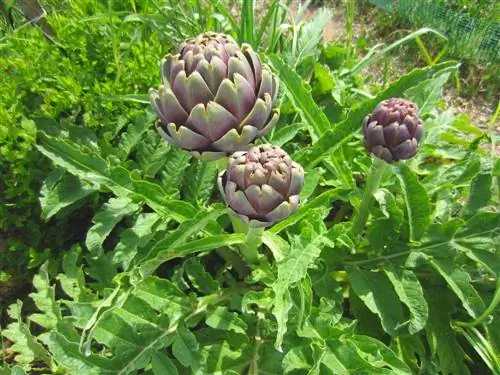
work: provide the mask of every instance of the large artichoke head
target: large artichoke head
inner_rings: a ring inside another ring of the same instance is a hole
[[[194,156],[203,160],[214,160],[236,151],[248,149],[250,143],[259,137],[268,133],[277,122],[279,115],[279,109],[274,107],[278,90],[278,81],[261,62],[258,56],[249,45],[243,44],[240,48],[230,36],[216,33],[205,33],[181,43],[178,53],[166,55],[161,63],[162,84],[158,90],[150,89],[150,101],[160,120],[158,130],[168,142],[191,152]]]
[[[291,157],[283,150],[276,146],[267,144],[252,147],[247,151],[235,152],[229,159],[227,170],[219,173],[218,184],[220,192],[230,209],[252,227],[266,227],[271,225],[275,222],[284,219],[298,208],[300,201],[299,194],[304,182],[304,171],[300,165],[292,161]]]
[[[409,100],[397,98],[393,98],[380,102],[373,112],[364,118],[364,127],[365,147],[377,157],[391,163],[403,159],[408,159],[412,157],[417,153],[418,145],[423,134],[423,124],[419,116],[418,110],[415,104]]]

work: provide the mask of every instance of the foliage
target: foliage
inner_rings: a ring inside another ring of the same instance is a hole
[[[444,82],[459,68],[456,62],[435,63],[392,79],[385,88],[371,86],[355,67],[359,62],[350,43],[323,45],[314,21],[285,25],[285,12],[273,2],[258,26],[246,1],[238,23],[220,1],[210,0],[205,7],[216,12],[202,12],[200,1],[186,2],[184,17],[171,6],[147,1],[99,8],[93,16],[84,16],[90,8],[69,3],[65,11],[50,18],[57,35],[70,37],[97,49],[91,60],[73,39],[73,60],[89,58],[85,64],[54,57],[46,67],[56,79],[37,65],[26,68],[34,75],[30,82],[20,73],[20,92],[44,89],[43,103],[33,112],[10,96],[13,92],[2,93],[1,102],[17,106],[10,127],[25,118],[27,148],[33,157],[15,156],[15,166],[24,166],[19,177],[40,166],[40,216],[54,227],[65,240],[52,248],[65,251],[40,258],[30,294],[8,307],[8,324],[1,327],[5,360],[1,373],[169,374],[184,373],[207,374],[324,374],[499,373],[498,352],[500,348],[498,304],[500,293],[498,158],[489,150],[494,139],[470,123],[466,116],[437,110]],[[216,191],[217,163],[203,163],[164,143],[154,129],[154,116],[142,99],[148,85],[156,85],[163,36],[176,41],[175,29],[158,27],[158,20],[175,16],[179,34],[204,31],[207,26],[251,42],[281,81],[281,118],[275,130],[263,141],[281,146],[304,167],[306,174],[300,210],[263,232],[257,265],[247,264],[240,251],[246,244],[246,235],[233,227]],[[362,120],[383,99],[403,96],[419,105],[426,129],[417,157],[385,167],[379,187],[368,189],[372,159],[363,149]],[[21,50],[26,42],[46,43],[29,32],[24,41],[16,33],[4,42],[13,43],[10,54],[35,53]],[[133,32],[142,35],[130,46],[121,46]],[[79,90],[51,85],[66,79]],[[68,117],[61,117],[64,99],[72,109]],[[103,27],[86,27],[73,20],[80,18]],[[352,225],[362,211],[367,211],[367,221]],[[108,41],[93,34],[116,31]],[[58,53],[58,46],[43,45],[42,51]],[[371,206],[362,205],[364,193],[372,195]],[[363,65],[376,62],[376,53],[362,60]],[[106,67],[99,82],[99,66]]]

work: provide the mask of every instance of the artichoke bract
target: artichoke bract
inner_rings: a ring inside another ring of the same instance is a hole
[[[279,115],[279,109],[274,107],[278,91],[278,81],[261,62],[258,56],[247,43],[240,47],[230,36],[216,33],[204,33],[181,44],[178,53],[166,55],[161,63],[162,84],[158,90],[150,89],[150,101],[159,118],[158,131],[168,142],[188,151],[196,157],[203,160],[214,160],[236,151],[248,149],[250,143],[259,137],[268,133],[277,122]]]
[[[299,207],[300,201],[299,194],[304,182],[304,169],[297,163],[292,161],[291,157],[283,150],[276,146],[266,144],[252,147],[247,151],[235,152],[229,159],[227,170],[219,173],[218,184],[220,192],[231,211],[240,217],[252,227],[266,227],[287,217]]]
[[[409,100],[397,98],[393,98],[380,102],[373,112],[364,118],[364,127],[365,147],[377,157],[391,163],[403,159],[408,159],[412,157],[417,153],[418,145],[423,134],[423,124],[419,116],[418,110],[415,104]]]

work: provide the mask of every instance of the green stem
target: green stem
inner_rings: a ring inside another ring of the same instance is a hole
[[[265,228],[257,228],[249,227],[247,234],[246,243],[241,246],[242,255],[246,259],[248,263],[253,264],[259,264],[259,254],[258,249],[262,243],[262,236],[264,232]]]
[[[236,233],[246,233],[246,239],[245,244],[240,245],[240,250],[241,254],[248,264],[259,264],[259,256],[258,249],[262,243],[262,236],[264,232],[265,228],[259,228],[251,227],[241,219],[233,214],[230,214],[230,219],[233,225],[233,228]]]
[[[370,210],[374,200],[373,197],[373,193],[378,189],[383,175],[388,165],[386,162],[376,157],[371,168],[366,182],[366,186],[360,206],[354,217],[351,232],[353,239],[357,240],[361,234],[368,218]]]

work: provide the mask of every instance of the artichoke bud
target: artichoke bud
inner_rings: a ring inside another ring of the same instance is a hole
[[[227,169],[219,174],[218,181],[219,190],[230,210],[241,218],[251,226],[256,227],[266,227],[289,216],[299,207],[300,201],[299,194],[304,182],[304,170],[300,165],[292,161],[291,157],[283,150],[276,146],[267,144],[252,147],[247,151],[239,151],[230,156]]]
[[[391,163],[403,159],[408,159],[414,156],[418,150],[418,145],[423,134],[423,124],[419,116],[418,110],[415,104],[409,100],[398,98],[393,98],[380,102],[373,112],[364,118],[364,136],[366,149],[379,158]]]
[[[261,62],[257,53],[246,43],[240,47],[231,36],[215,33],[204,33],[181,44],[176,53],[166,55],[161,63],[162,85],[157,89],[150,89],[149,95],[152,106],[159,118],[157,130],[170,143],[188,151],[196,157],[203,160],[214,160],[228,155],[236,151],[248,149],[251,142],[269,132],[278,121],[279,109],[275,107],[278,91],[278,80]]]

